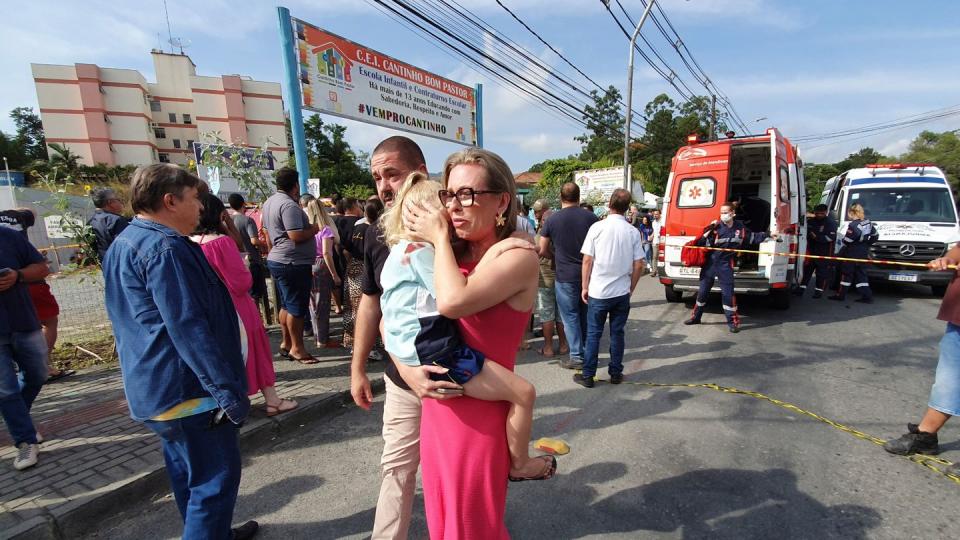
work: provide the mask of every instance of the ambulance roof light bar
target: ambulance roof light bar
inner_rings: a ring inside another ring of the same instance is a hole
[[[885,169],[902,170],[914,167],[921,176],[924,174],[924,168],[936,166],[932,163],[890,163],[884,164],[868,164],[864,167],[870,170],[871,175],[875,177],[877,173],[877,169]]]

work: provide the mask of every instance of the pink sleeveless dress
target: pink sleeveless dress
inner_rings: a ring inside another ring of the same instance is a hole
[[[466,396],[444,401],[423,399],[420,439],[422,480],[427,521],[430,537],[435,540],[497,540],[510,538],[504,520],[510,458],[506,438],[506,417],[510,405],[506,402],[483,401]],[[531,312],[517,311],[504,302],[458,321],[463,338],[468,345],[484,353],[487,362],[495,361],[513,371],[518,347]],[[461,271],[468,274],[477,264],[460,263]]]

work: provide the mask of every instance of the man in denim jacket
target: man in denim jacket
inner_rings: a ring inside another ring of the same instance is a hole
[[[125,391],[132,418],[142,422],[161,437],[167,470],[184,524],[183,538],[231,539],[252,537],[258,525],[253,521],[232,532],[230,527],[241,475],[238,429],[250,410],[237,315],[228,291],[208,264],[199,246],[186,237],[196,228],[206,187],[200,179],[174,165],[156,164],[137,169],[131,185],[131,203],[137,216],[113,243],[103,261],[107,311],[115,332]]]

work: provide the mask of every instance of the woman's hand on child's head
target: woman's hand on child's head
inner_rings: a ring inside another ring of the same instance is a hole
[[[428,203],[424,204],[418,203],[407,203],[403,209],[403,219],[405,228],[425,240],[435,245],[441,242],[449,241],[449,218],[445,209],[437,204]]]

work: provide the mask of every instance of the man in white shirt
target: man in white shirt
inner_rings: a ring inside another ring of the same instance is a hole
[[[587,305],[587,327],[582,372],[574,375],[573,381],[585,387],[592,389],[597,368],[599,343],[608,314],[610,319],[610,361],[608,369],[611,384],[620,384],[623,378],[624,328],[629,315],[630,297],[643,271],[645,264],[639,231],[625,220],[631,198],[630,192],[619,188],[612,193],[608,207],[609,211],[607,218],[592,225],[588,231],[581,250],[583,255],[582,276],[582,299]]]

